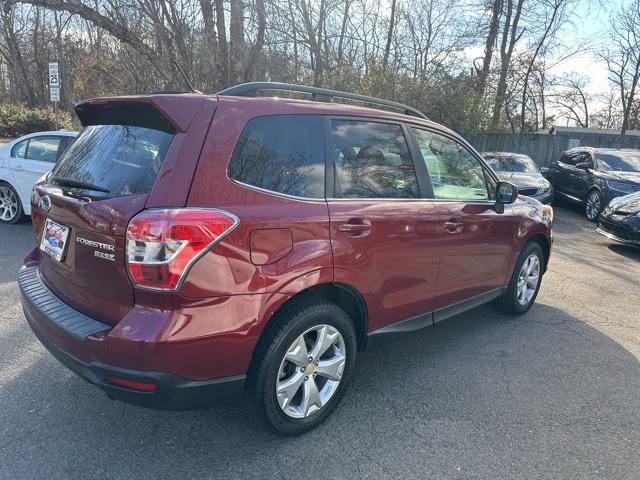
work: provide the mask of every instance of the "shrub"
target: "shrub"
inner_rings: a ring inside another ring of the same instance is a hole
[[[55,114],[53,108],[49,107],[43,108],[30,108],[23,105],[15,104],[0,104],[0,137],[15,137],[39,131],[56,130]],[[73,123],[70,115],[64,111],[59,111],[59,128],[73,129]]]

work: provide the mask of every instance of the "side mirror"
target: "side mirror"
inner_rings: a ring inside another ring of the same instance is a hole
[[[590,163],[586,162],[581,162],[576,164],[576,168],[584,171],[588,171],[591,167]]]
[[[497,184],[496,193],[496,203],[501,204],[509,204],[514,203],[518,196],[518,188],[514,185],[510,183],[501,181]]]

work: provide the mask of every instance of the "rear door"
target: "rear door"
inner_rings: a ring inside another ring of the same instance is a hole
[[[553,180],[554,188],[559,192],[571,195],[575,195],[574,190],[574,175],[576,170],[575,166],[577,162],[578,155],[575,153],[564,153],[556,164],[556,171],[553,176]]]
[[[354,286],[364,295],[369,311],[369,329],[374,330],[388,324],[429,312],[434,309],[436,280],[442,239],[442,231],[437,211],[432,201],[421,197],[421,187],[411,158],[405,126],[399,123],[335,117],[326,120],[327,148],[329,163],[327,187],[331,237],[335,266],[335,280]]]
[[[476,155],[458,140],[439,132],[413,126],[412,130],[422,158],[427,168],[433,191],[435,205],[439,214],[441,228],[444,233],[442,253],[437,281],[438,308],[461,301],[504,285],[509,272],[514,252],[513,241],[518,222],[507,205],[503,213],[497,213],[493,198],[494,182]]]
[[[149,194],[159,182],[180,178],[175,172],[175,159],[180,158],[185,170],[190,170],[191,178],[214,108],[209,109],[207,123],[193,133],[183,132],[164,114],[148,102],[104,102],[80,118],[86,123],[84,129],[44,182],[36,187],[33,221],[41,256],[40,271],[47,285],[65,301],[86,314],[111,324],[117,323],[130,309],[134,302],[134,291],[127,274],[125,262],[125,236],[129,220],[147,206]],[[184,206],[190,181],[183,186],[184,194],[178,205],[165,206]],[[193,141],[195,152],[181,147],[189,139]]]

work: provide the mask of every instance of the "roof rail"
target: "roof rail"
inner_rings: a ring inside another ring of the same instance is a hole
[[[428,120],[428,117],[418,110],[409,106],[398,102],[367,96],[334,90],[308,86],[274,82],[250,82],[230,87],[219,92],[216,95],[233,96],[251,96],[260,90],[273,90],[305,93],[311,95],[313,101],[330,102],[335,98],[341,98],[381,106],[391,107],[402,111],[406,114]]]

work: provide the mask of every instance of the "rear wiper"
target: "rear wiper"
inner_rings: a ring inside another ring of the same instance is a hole
[[[80,181],[69,178],[57,176],[54,176],[50,179],[54,182],[59,184],[63,186],[101,192],[110,193],[110,190],[104,187],[94,184]]]

